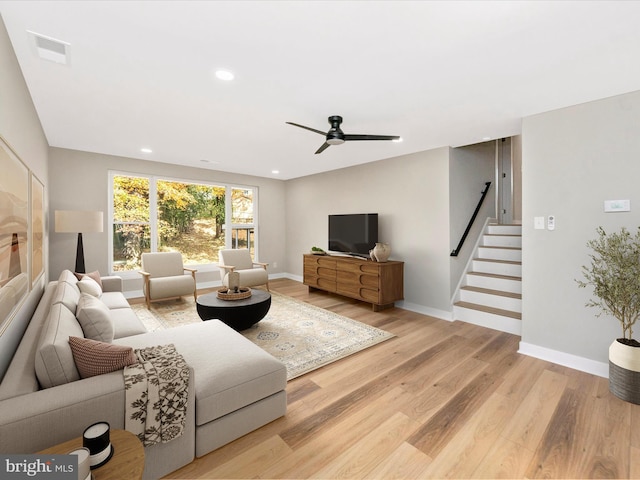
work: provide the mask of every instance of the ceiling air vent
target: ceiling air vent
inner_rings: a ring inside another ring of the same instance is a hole
[[[62,64],[68,64],[67,49],[70,44],[62,41],[33,32],[28,32],[34,35],[36,50],[40,58]]]

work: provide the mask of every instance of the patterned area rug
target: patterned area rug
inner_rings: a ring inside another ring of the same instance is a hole
[[[266,317],[251,328],[240,333],[281,361],[286,365],[289,380],[394,337],[394,335],[379,329],[283,295],[271,292],[272,302],[270,310]],[[149,311],[143,303],[131,306],[148,330],[166,329],[185,324],[203,321],[198,316],[193,298],[184,297],[181,301],[154,302]]]

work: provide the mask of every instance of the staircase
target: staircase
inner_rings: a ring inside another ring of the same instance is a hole
[[[457,294],[453,309],[455,319],[518,335],[521,334],[522,291],[521,286],[521,226],[489,224],[473,257],[470,268]]]

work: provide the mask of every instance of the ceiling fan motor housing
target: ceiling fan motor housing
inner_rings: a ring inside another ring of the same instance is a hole
[[[327,118],[331,125],[331,129],[327,133],[326,138],[326,142],[330,145],[339,145],[345,142],[344,135],[343,131],[339,128],[343,120],[341,116],[331,116]]]

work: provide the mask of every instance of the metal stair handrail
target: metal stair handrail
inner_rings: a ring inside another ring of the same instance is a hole
[[[461,238],[456,248],[451,252],[450,256],[458,256],[459,253],[478,214],[484,200],[487,194],[492,182],[488,181],[489,182],[485,182],[485,188],[481,193],[481,197]]]

